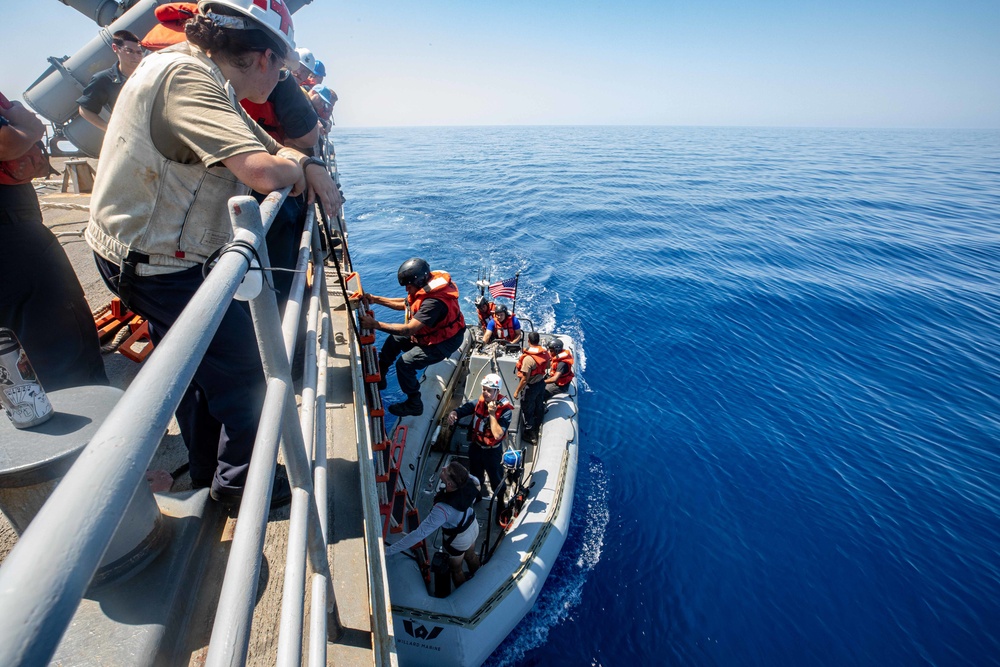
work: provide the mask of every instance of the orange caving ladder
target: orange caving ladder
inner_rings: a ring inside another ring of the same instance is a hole
[[[357,312],[357,329],[361,351],[360,355],[371,434],[376,483],[382,527],[383,540],[391,533],[411,532],[419,526],[419,514],[400,474],[400,468],[406,443],[407,427],[398,423],[390,440],[385,427],[385,412],[378,384],[381,378],[377,351],[375,347],[375,331],[360,326],[360,315],[373,315],[373,311],[365,308],[361,299],[363,294],[359,276],[355,271],[344,275],[344,282],[350,292],[349,301],[351,308]],[[422,541],[410,548],[418,563],[425,582],[430,582],[429,558],[426,543]]]

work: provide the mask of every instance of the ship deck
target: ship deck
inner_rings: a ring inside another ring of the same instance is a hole
[[[326,407],[329,523],[328,554],[343,633],[338,641],[327,645],[327,665],[374,665],[369,576],[365,541],[355,423],[354,399],[347,332],[347,312],[335,272],[327,276],[331,307],[332,336],[327,374],[327,403]],[[276,663],[279,619],[290,510],[286,507],[270,512],[247,665],[272,665]],[[58,235],[84,289],[90,308],[96,312],[109,303],[112,297],[98,273],[91,252],[82,235],[87,223],[89,194],[62,193],[55,183],[39,191],[45,224]],[[213,522],[210,534],[214,536],[198,606],[188,626],[193,629],[184,642],[190,665],[204,665],[218,595],[237,519],[220,510],[205,513]],[[149,469],[168,485],[171,479],[162,474],[176,472],[188,458],[175,420],[163,439]],[[140,366],[116,352],[103,356],[111,385],[126,390]],[[18,536],[5,517],[0,513],[0,563],[5,559]],[[192,488],[186,472],[174,479],[169,491],[178,492]],[[61,171],[65,160],[53,159],[53,166]],[[308,628],[309,599],[307,593],[305,623]],[[303,642],[303,660],[308,655],[308,646]]]

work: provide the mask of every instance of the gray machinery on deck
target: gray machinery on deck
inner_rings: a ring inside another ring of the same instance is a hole
[[[127,30],[142,38],[158,23],[154,11],[158,5],[167,4],[167,0],[124,0],[120,3],[113,0],[59,0],[96,22],[101,28],[97,35],[74,55],[48,58],[50,66],[22,95],[28,105],[55,126],[55,134],[49,144],[54,155],[67,154],[58,144],[63,139],[68,140],[87,156],[98,158],[104,135],[102,131],[78,115],[77,100],[95,73],[112,66],[117,59],[111,47],[113,32]],[[286,5],[292,14],[312,0],[286,0]]]

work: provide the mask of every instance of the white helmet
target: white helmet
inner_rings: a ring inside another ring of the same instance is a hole
[[[201,14],[209,17],[220,26],[235,29],[263,29],[273,35],[286,48],[286,56],[295,50],[294,33],[291,15],[283,0],[199,0],[198,5]],[[252,19],[252,21],[241,21],[235,17],[210,14],[213,6],[226,7]]]
[[[485,376],[482,381],[482,387],[486,389],[497,390],[499,389],[501,380],[500,375],[492,373]]]
[[[311,74],[315,74],[315,67],[316,59],[312,52],[306,48],[299,48],[295,50],[298,55],[300,65],[305,67]]]

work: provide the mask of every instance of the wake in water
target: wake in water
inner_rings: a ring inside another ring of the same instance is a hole
[[[580,475],[577,480],[576,493],[577,502],[566,543],[532,609],[484,664],[490,667],[508,667],[520,663],[529,651],[546,644],[550,630],[567,619],[582,600],[582,593],[587,577],[600,560],[610,514],[607,500],[608,490],[608,476],[601,461],[594,456],[590,456],[586,475]],[[585,510],[582,514],[579,510],[581,502]]]

